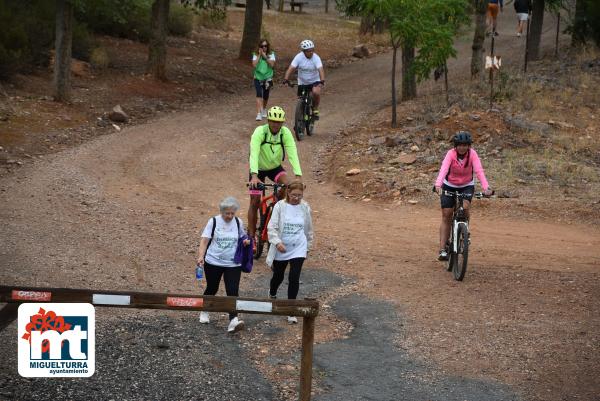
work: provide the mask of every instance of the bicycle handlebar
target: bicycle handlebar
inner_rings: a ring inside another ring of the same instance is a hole
[[[266,183],[258,183],[256,187],[256,189],[263,190],[268,187],[272,187],[276,189],[279,188],[284,188],[287,186],[284,184],[280,184],[276,183],[272,184]],[[250,187],[250,183],[246,183],[246,187]]]
[[[492,194],[488,195],[482,192],[478,192],[473,194],[469,193],[461,193],[453,191],[444,190],[442,193],[447,196],[455,197],[460,198],[469,198],[472,196],[478,199],[485,198],[490,198],[494,195],[495,191],[492,191]]]
[[[282,83],[284,85],[286,85],[292,88],[299,85],[298,81],[293,82],[289,80],[283,80]],[[324,85],[324,81],[317,81],[318,83]]]
[[[443,194],[443,195],[460,198],[468,198],[472,196],[473,196],[478,199],[485,198],[490,198],[494,196],[495,192],[493,189],[491,195],[486,195],[486,194],[482,192],[478,192],[474,194],[468,193],[462,193],[455,191],[453,191],[443,190],[440,196]],[[434,185],[432,188],[432,192],[436,192],[436,188]]]

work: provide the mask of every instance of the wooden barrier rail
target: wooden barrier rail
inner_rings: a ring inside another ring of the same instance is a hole
[[[186,294],[178,294],[114,291],[79,289],[26,287],[0,286],[0,303],[8,303],[0,311],[0,331],[17,317],[17,310],[18,304],[28,302],[87,303],[100,307],[141,308],[150,309],[162,309],[196,311],[237,312],[274,315],[295,316],[303,318],[302,331],[302,348],[300,378],[300,401],[309,401],[311,397],[312,377],[312,354],[314,339],[315,319],[319,311],[319,302],[313,299],[297,300],[284,300],[237,297],[201,296]]]

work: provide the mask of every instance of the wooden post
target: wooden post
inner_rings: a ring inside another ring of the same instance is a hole
[[[557,14],[557,27],[556,32],[555,47],[555,51],[554,56],[557,57],[558,57],[559,36],[560,28],[561,15],[559,11]]]
[[[328,13],[329,9],[329,0],[325,0],[325,13]]]
[[[71,77],[70,72],[71,68],[72,42],[74,19],[74,13],[72,4],[67,0],[58,0],[56,3],[56,26],[55,53],[53,81],[54,85],[54,99],[57,101],[66,101],[70,100],[71,83]]]
[[[448,75],[448,70],[447,63],[445,63],[444,66],[444,81],[446,100],[447,106],[451,105],[450,104],[449,99],[449,94]]]
[[[528,72],[527,71],[527,68],[529,52],[529,38],[531,14],[531,9],[528,14],[527,24],[526,33],[526,41],[525,52],[524,69],[524,73]]]
[[[490,69],[489,77],[490,81],[490,109],[494,108],[493,107],[493,72],[494,68],[493,64],[494,54],[494,47],[495,41],[493,33],[492,32],[491,39],[491,51],[492,65]]]
[[[312,371],[313,349],[315,326],[315,317],[303,317],[302,338],[302,351],[301,360],[300,383],[300,401],[310,401],[311,397],[312,377]]]

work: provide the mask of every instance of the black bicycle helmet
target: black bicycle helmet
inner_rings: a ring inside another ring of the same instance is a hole
[[[472,137],[470,133],[466,131],[458,131],[453,138],[454,147],[460,144],[466,144],[471,145],[472,143]]]

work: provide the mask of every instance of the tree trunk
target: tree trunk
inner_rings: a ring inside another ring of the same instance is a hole
[[[366,15],[361,17],[361,21],[359,30],[362,35],[369,33],[370,35],[376,34],[382,34],[388,26],[385,20],[381,18],[377,18],[371,15]]]
[[[572,38],[571,45],[575,47],[585,44],[586,39],[587,35],[586,8],[586,0],[576,0],[574,21],[573,22]]]
[[[534,0],[532,10],[531,26],[529,49],[529,60],[538,60],[540,57],[540,50],[545,4],[545,0]]]
[[[413,70],[413,65],[415,57],[415,50],[414,46],[403,45],[402,48],[402,101],[404,101],[416,98],[417,94],[416,89],[416,77]]]
[[[54,86],[54,99],[57,101],[68,101],[70,98],[70,77],[72,46],[73,26],[74,22],[73,13],[73,5],[67,0],[57,0],[56,5],[56,34],[55,49],[54,72],[53,80]]]
[[[149,52],[147,69],[147,73],[151,74],[155,79],[162,80],[166,80],[166,60],[167,48],[166,43],[168,28],[168,21],[170,0],[154,0],[152,7],[149,47]]]
[[[397,127],[397,101],[396,78],[396,73],[397,55],[397,51],[398,47],[393,45],[392,75],[391,79],[392,95],[392,118],[391,125],[393,128]]]
[[[486,26],[486,15],[488,0],[474,0],[473,4],[475,12],[475,27],[472,47],[471,70],[471,79],[478,77],[481,73],[483,65],[484,45]]]
[[[245,60],[250,60],[252,52],[256,47],[261,37],[262,16],[263,6],[262,0],[246,0],[245,18],[244,21],[243,34],[239,56],[240,59]]]
[[[284,10],[284,0],[279,0],[278,9],[279,12],[283,12]],[[257,39],[260,40],[260,39],[261,38]]]

